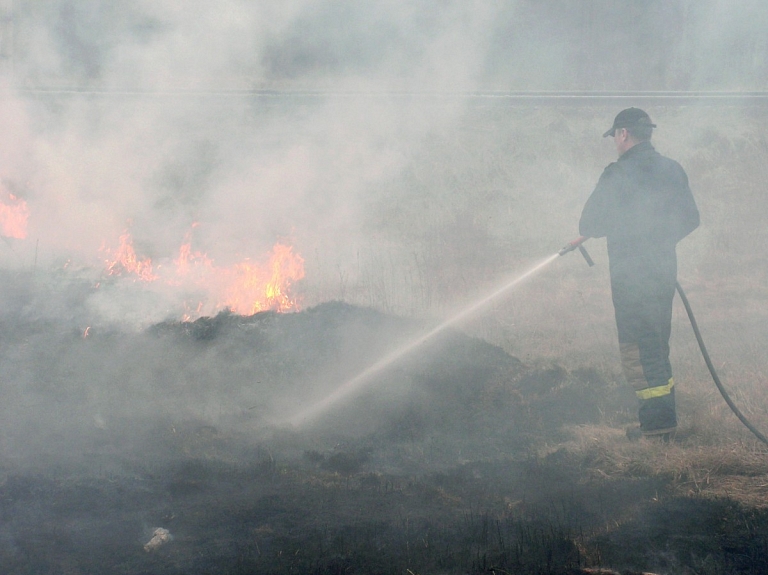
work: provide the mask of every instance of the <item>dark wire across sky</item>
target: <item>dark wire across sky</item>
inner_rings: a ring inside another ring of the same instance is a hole
[[[470,101],[533,105],[542,104],[591,105],[600,104],[643,103],[661,105],[678,105],[699,103],[737,105],[768,105],[768,92],[760,91],[637,91],[615,92],[585,91],[480,91],[474,92],[386,91],[281,90],[103,90],[68,88],[20,88],[0,92],[0,97],[76,97],[80,96],[102,98],[230,98],[290,100],[377,99],[391,99],[437,101]]]

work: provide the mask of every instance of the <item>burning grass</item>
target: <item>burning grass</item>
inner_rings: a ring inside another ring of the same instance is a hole
[[[139,257],[134,249],[132,235],[126,231],[119,237],[119,245],[117,249],[102,248],[107,256],[105,272],[107,276],[124,276],[149,284],[157,282],[183,293],[194,294],[197,301],[188,300],[184,302],[185,311],[183,319],[187,320],[196,319],[204,314],[224,310],[243,315],[250,315],[259,311],[271,310],[283,312],[297,310],[300,306],[296,297],[291,294],[292,285],[304,277],[304,259],[293,252],[292,246],[276,243],[267,261],[263,263],[256,262],[246,259],[234,265],[225,267],[217,265],[207,254],[192,249],[191,232],[180,248],[178,258],[164,267],[160,264],[154,269],[152,259]]]

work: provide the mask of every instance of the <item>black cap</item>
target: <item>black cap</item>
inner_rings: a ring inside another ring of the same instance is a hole
[[[632,107],[621,111],[616,117],[611,128],[603,134],[603,137],[613,136],[616,129],[627,128],[631,128],[637,126],[649,126],[656,129],[656,125],[652,123],[650,118],[646,112],[638,108]]]

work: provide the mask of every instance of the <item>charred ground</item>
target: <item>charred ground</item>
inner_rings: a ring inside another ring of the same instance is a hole
[[[327,303],[297,314],[220,315],[191,322],[165,322],[138,333],[93,329],[87,337],[64,322],[25,322],[21,317],[5,318],[1,363],[4,374],[0,554],[0,566],[5,573],[570,573],[600,565],[622,569],[700,573],[761,573],[768,565],[768,514],[758,502],[768,467],[760,450],[747,440],[726,452],[690,424],[675,444],[628,443],[623,430],[633,419],[633,397],[614,377],[590,370],[521,362],[494,345],[451,330],[380,373],[367,387],[304,426],[285,425],[292,408],[320,397],[395,346],[428,330],[430,325],[340,303]],[[148,552],[143,548],[158,526],[169,530],[174,540]]]

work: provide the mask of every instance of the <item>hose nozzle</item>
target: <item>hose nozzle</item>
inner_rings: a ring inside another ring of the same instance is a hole
[[[563,247],[558,253],[561,256],[566,255],[565,254],[578,249],[590,267],[594,265],[593,261],[582,244],[589,238],[586,236],[581,236],[576,239],[570,242]]]
[[[584,242],[589,238],[585,236],[581,236],[567,244],[559,251],[559,255],[562,256],[566,254],[579,248],[582,244]]]

